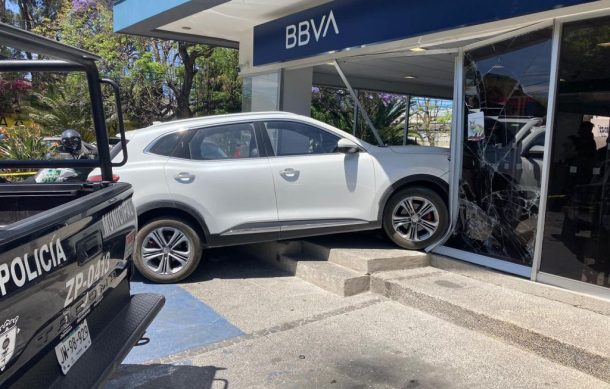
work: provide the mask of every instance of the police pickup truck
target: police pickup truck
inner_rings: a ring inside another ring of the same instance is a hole
[[[12,116],[22,121],[13,127],[6,116],[0,126],[7,126],[0,141],[0,302],[0,387],[51,387],[84,388],[101,386],[141,337],[164,303],[163,296],[151,294],[131,294],[129,281],[132,273],[132,258],[136,229],[136,214],[131,201],[132,189],[128,183],[113,182],[112,167],[102,94],[105,83],[116,96],[115,114],[121,134],[123,130],[118,86],[110,80],[100,79],[93,54],[4,25],[0,23],[0,102],[3,111],[19,103],[20,109]],[[41,95],[64,98],[66,104],[83,90],[87,91],[76,105],[77,113],[87,112],[90,116],[82,120],[84,129],[90,128],[89,140],[97,143],[97,156],[85,159],[53,159],[50,152],[39,152],[47,146],[41,133],[54,134],[62,129],[48,128],[50,120],[36,122],[35,117],[51,118],[54,113],[25,117],[27,99],[32,98],[32,108],[47,109]],[[100,167],[102,178],[96,183],[71,181],[37,183],[23,178],[39,169],[72,169],[85,171]],[[20,140],[31,134],[38,134],[40,139]],[[128,158],[123,136],[123,157]],[[85,86],[75,86],[79,76]],[[52,87],[53,82],[63,83],[61,88]],[[37,150],[42,157],[34,158]]]

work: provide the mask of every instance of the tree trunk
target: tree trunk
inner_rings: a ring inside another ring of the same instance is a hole
[[[190,108],[190,94],[192,89],[195,70],[195,57],[188,53],[188,49],[189,45],[182,42],[180,42],[178,47],[180,56],[184,67],[184,75],[181,86],[176,97],[177,101],[177,105],[176,118],[188,118],[192,117],[192,112]]]

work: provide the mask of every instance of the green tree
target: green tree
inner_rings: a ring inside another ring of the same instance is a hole
[[[399,145],[403,143],[404,125],[404,118],[407,107],[407,100],[405,96],[399,95],[366,91],[360,91],[359,98],[361,103],[379,134],[385,144],[394,145]],[[372,132],[368,127],[363,119],[359,120],[359,126],[358,136],[362,139],[370,143],[377,144]]]
[[[0,16],[2,20],[71,45],[93,52],[102,58],[99,67],[101,75],[117,80],[121,86],[125,119],[133,126],[138,127],[149,125],[155,121],[219,113],[241,111],[241,83],[237,74],[238,60],[237,51],[195,44],[116,34],[112,31],[112,0],[0,0]],[[116,117],[114,110],[114,97],[109,89],[104,91],[106,109],[109,116]],[[33,80],[37,87],[45,80]],[[62,96],[45,96],[56,100]],[[17,9],[16,13],[9,9]]]
[[[344,89],[327,87],[320,87],[314,86],[312,90],[311,117],[334,126],[347,132],[352,132],[353,128],[353,124],[354,104],[348,92]]]
[[[427,97],[416,97],[411,99],[410,116],[411,118],[410,129],[422,135],[430,146],[437,146],[441,136],[448,134],[450,130],[452,115],[450,101],[446,100],[438,99]]]

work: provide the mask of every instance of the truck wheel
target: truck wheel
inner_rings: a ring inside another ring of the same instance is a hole
[[[187,277],[197,268],[202,256],[201,240],[195,229],[183,221],[169,218],[151,220],[139,230],[137,235],[134,259],[135,266],[143,276],[152,281],[160,283],[175,283]]]
[[[432,190],[422,187],[413,187],[401,190],[393,195],[386,204],[383,215],[383,228],[390,239],[398,245],[406,249],[419,250],[428,246],[443,236],[448,226],[448,212],[446,204],[438,194]]]

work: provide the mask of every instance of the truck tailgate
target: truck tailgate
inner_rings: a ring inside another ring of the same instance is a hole
[[[112,184],[85,196],[0,229],[0,386],[11,385],[19,387],[57,386],[86,387],[100,384],[116,364],[118,364],[141,335],[163,304],[163,297],[154,295],[129,296],[129,282],[136,225],[135,211],[131,202],[132,190],[129,184]],[[78,326],[85,322],[89,329],[91,344],[65,374],[59,364],[55,347]]]

